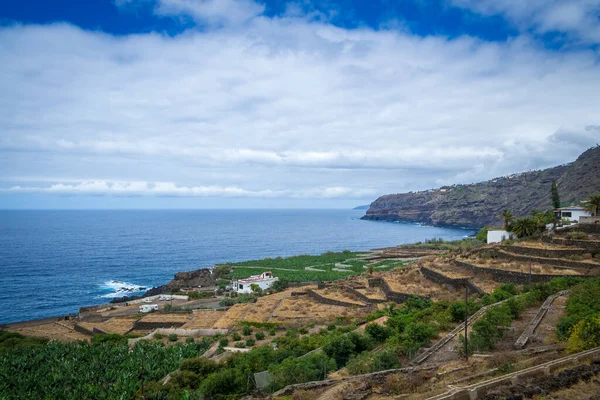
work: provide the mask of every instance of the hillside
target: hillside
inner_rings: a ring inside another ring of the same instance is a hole
[[[600,146],[584,151],[573,163],[543,170],[521,173],[474,184],[448,186],[432,190],[399,194],[384,195],[373,202],[362,219],[417,222],[440,226],[480,227],[500,223],[499,216],[504,209],[510,209],[515,216],[525,216],[533,209],[547,209],[551,207],[550,194],[552,180],[556,180],[562,202],[566,204],[584,199],[600,189]]]

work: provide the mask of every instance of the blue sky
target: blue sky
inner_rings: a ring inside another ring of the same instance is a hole
[[[105,208],[348,207],[369,202],[382,194],[426,189],[452,183],[469,183],[511,173],[569,162],[600,139],[600,123],[596,109],[600,103],[599,24],[600,0],[528,0],[450,0],[378,1],[130,0],[50,1],[4,0],[0,8],[0,155],[0,208]]]

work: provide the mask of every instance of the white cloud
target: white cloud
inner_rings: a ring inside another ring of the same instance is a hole
[[[593,51],[554,52],[539,47],[527,37],[503,43],[489,43],[473,38],[416,37],[406,32],[365,29],[348,30],[300,18],[276,18],[257,17],[224,29],[190,30],[173,38],[154,33],[116,37],[98,32],[90,32],[68,25],[0,27],[0,91],[0,179],[25,188],[24,182],[51,182],[74,186],[84,182],[177,182],[170,192],[213,189],[226,197],[225,187],[259,193],[270,188],[281,198],[310,193],[315,197],[342,196],[349,187],[348,196],[357,196],[357,187],[370,189],[359,194],[365,198],[381,194],[434,187],[440,183],[469,182],[570,161],[598,139],[584,127],[599,125],[600,69]],[[119,186],[99,190],[119,191]]]
[[[289,197],[294,198],[310,198],[314,199],[325,198],[358,198],[375,195],[373,189],[355,189],[347,187],[334,187],[312,188],[304,190],[274,190],[268,189],[250,190],[234,186],[184,186],[169,182],[111,182],[97,180],[99,181],[87,181],[69,184],[61,183],[56,183],[49,186],[14,186],[0,190],[5,193],[40,193],[66,195],[73,195],[82,194],[86,195],[135,196],[198,197],[246,197],[269,198]]]
[[[153,4],[155,14],[161,16],[184,17],[189,17],[199,23],[211,25],[220,25],[241,24],[263,13],[265,9],[264,4],[250,0],[115,0],[115,5],[122,8],[143,7]]]
[[[553,32],[566,34],[573,40],[591,43],[600,43],[600,0],[572,0],[568,1],[560,0],[450,0],[454,5],[472,10],[483,15],[504,15],[517,26],[524,30],[532,29],[536,32],[542,34]]]

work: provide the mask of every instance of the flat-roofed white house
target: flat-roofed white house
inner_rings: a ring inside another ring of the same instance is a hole
[[[279,280],[279,277],[274,277],[270,271],[266,271],[259,275],[255,275],[245,279],[241,279],[233,281],[233,290],[238,293],[253,293],[251,285],[256,284],[260,289],[265,290],[271,287],[273,283]]]
[[[569,220],[573,222],[579,222],[580,217],[589,217],[593,215],[584,208],[580,206],[570,206],[566,207],[559,208],[554,210],[555,216],[560,219],[564,218]]]
[[[494,243],[498,243],[507,240],[511,239],[515,239],[517,237],[514,234],[505,230],[489,230],[487,233],[487,244]]]

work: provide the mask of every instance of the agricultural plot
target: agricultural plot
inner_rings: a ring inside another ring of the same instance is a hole
[[[306,321],[323,323],[333,321],[339,317],[361,317],[368,313],[365,308],[353,307],[345,307],[321,304],[306,296],[301,297],[287,298],[283,300],[273,315],[270,322],[291,323],[305,322]]]
[[[111,344],[93,345],[84,342],[68,343],[53,341],[40,348],[16,348],[2,352],[0,359],[0,398],[5,399],[122,399],[137,398],[136,394],[144,382],[160,379],[177,368],[183,359],[194,357],[205,352],[212,341],[205,340],[189,345],[179,344],[167,347],[159,343],[150,343],[142,341],[131,350],[126,344],[115,345]]]
[[[37,325],[21,327],[15,329],[11,329],[11,331],[19,333],[25,336],[29,336],[45,338],[51,340],[68,341],[89,340],[87,336],[72,330],[72,324],[66,321],[62,321],[61,323],[49,323]]]
[[[218,320],[217,320],[213,326],[213,328],[218,329],[230,329],[243,319],[248,312],[254,307],[255,303],[240,303],[235,305],[225,312],[225,314]]]
[[[257,322],[268,322],[276,308],[277,308],[283,299],[291,295],[291,290],[288,290],[259,298],[252,309],[248,312],[244,318],[244,321]]]
[[[329,252],[324,254],[315,256],[309,255],[303,255],[284,258],[269,258],[261,260],[255,260],[229,264],[234,270],[232,276],[235,279],[246,278],[252,275],[255,275],[267,270],[272,272],[274,276],[294,282],[327,281],[342,279],[349,276],[363,273],[368,261],[357,259],[362,253],[347,252],[333,253]]]
[[[340,288],[331,287],[333,288],[322,289],[320,290],[315,290],[314,292],[327,299],[329,299],[354,304],[358,306],[362,306],[366,305],[362,302],[357,300],[350,296],[344,291]]]
[[[438,297],[440,294],[447,293],[446,289],[422,276],[416,268],[405,271],[400,271],[396,273],[391,273],[385,274],[384,278],[392,290],[398,292],[423,296]]]
[[[220,318],[224,316],[225,311],[215,310],[193,310],[193,319],[181,327],[187,329],[204,329],[211,328]]]

